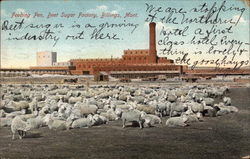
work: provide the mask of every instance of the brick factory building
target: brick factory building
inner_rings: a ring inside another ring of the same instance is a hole
[[[115,71],[117,78],[119,73],[117,72],[122,72],[125,74],[138,74],[142,73],[146,74],[151,71],[159,72],[160,71],[165,74],[170,74],[175,73],[179,74],[185,72],[188,66],[175,65],[173,60],[168,59],[165,57],[158,57],[156,49],[156,34],[155,30],[156,24],[151,22],[149,25],[149,49],[131,50],[124,50],[124,53],[122,58],[97,59],[73,59],[69,61],[75,66],[75,70],[71,70],[71,74],[77,75],[88,74],[92,75],[101,72],[106,72],[113,75]]]
[[[124,50],[124,54],[123,54],[122,58],[94,59],[73,59],[67,62],[71,64],[71,67],[67,66],[63,68],[68,69],[68,74],[77,75],[92,75],[97,74],[101,72],[105,72],[115,77],[130,77],[132,78],[150,76],[154,76],[158,74],[168,75],[172,76],[173,75],[177,75],[182,74],[187,71],[187,66],[179,65],[175,65],[173,60],[169,59],[165,57],[158,57],[156,47],[156,30],[155,32],[156,23],[149,23],[149,49],[130,50]],[[51,68],[46,67],[46,70],[50,69],[52,70],[59,66],[53,65]],[[43,70],[43,67],[31,67],[31,69],[38,69]]]

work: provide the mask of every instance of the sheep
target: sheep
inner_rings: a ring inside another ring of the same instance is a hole
[[[24,100],[23,96],[20,94],[21,95],[16,95],[12,96],[13,100],[13,101],[17,102],[22,101]]]
[[[117,108],[115,109],[115,113],[118,117],[122,117],[121,116],[124,110],[120,109],[121,108]],[[113,108],[113,110],[114,110],[114,109]]]
[[[43,101],[47,98],[46,97],[42,92],[42,94],[38,93],[40,94],[34,94],[33,98],[37,98],[36,99],[38,102]]]
[[[67,94],[69,90],[67,89],[57,89],[56,92],[56,94],[61,95],[67,95]]]
[[[29,103],[25,101],[13,102],[12,100],[8,105],[12,106],[14,109],[14,111],[19,111],[23,109],[28,109],[29,107]]]
[[[35,118],[31,118],[27,119],[27,123],[30,125],[31,129],[34,129],[39,128],[43,126],[43,122],[42,117],[38,116]]]
[[[99,115],[103,116],[109,120],[107,121],[112,121],[120,119],[119,118],[119,117],[113,109],[110,109],[106,112],[99,113],[101,114]]]
[[[0,110],[5,108],[5,106],[7,102],[6,100],[0,99]]]
[[[221,109],[217,112],[217,114],[215,115],[220,116],[231,113],[238,112],[238,108],[237,108],[233,106],[227,106],[221,107],[222,106],[218,107]]]
[[[79,107],[74,106],[71,111],[70,116],[66,119],[69,120],[75,120],[80,118],[83,117],[81,113],[81,111]]]
[[[234,113],[239,111],[237,107],[233,106],[225,106],[231,111],[229,112]]]
[[[105,124],[109,121],[108,120],[106,117],[96,114],[93,116],[94,124],[92,125],[98,125]]]
[[[202,115],[199,113],[195,114],[193,113],[189,113],[183,112],[181,115],[181,117],[186,117],[187,119],[186,123],[188,123],[199,122],[201,119]]]
[[[26,110],[24,109],[20,111],[10,112],[12,113],[6,113],[6,117],[14,118],[16,116],[26,114]]]
[[[231,113],[230,112],[230,110],[226,108],[220,108],[220,109],[216,114],[216,116],[221,116],[227,114]]]
[[[213,93],[215,97],[219,97],[222,98],[224,94],[225,94],[224,89],[214,89],[214,92]]]
[[[176,89],[175,94],[177,97],[186,96],[188,92],[188,90],[180,89],[181,90],[177,90]]]
[[[29,102],[29,109],[30,109],[32,114],[35,113],[33,112],[38,110],[37,103],[37,99],[35,96],[30,104]]]
[[[126,94],[122,94],[120,95],[119,95],[118,99],[123,101],[127,101],[128,97]]]
[[[156,108],[151,106],[143,105],[137,105],[136,109],[140,111],[143,111],[147,113],[148,114],[155,114],[156,110]]]
[[[58,106],[58,102],[54,101],[56,100],[51,100],[47,105],[49,106],[50,112],[57,111],[58,111],[59,107]]]
[[[12,135],[13,133],[12,138],[14,141],[16,132],[18,132],[19,136],[20,140],[21,139],[26,135],[26,131],[30,130],[31,128],[30,124],[22,120],[23,119],[19,116],[16,116],[12,121],[11,127]]]
[[[35,111],[34,114],[26,114],[18,115],[25,121],[29,120],[28,119],[37,117],[38,113],[39,112],[36,113]]]
[[[197,102],[192,102],[191,104],[191,108],[194,113],[198,113],[198,112],[202,113],[204,110],[204,104],[196,103]]]
[[[179,115],[183,112],[187,110],[187,105],[183,103],[179,102],[177,103],[171,103],[170,108],[170,112],[169,116],[171,117],[174,116]]]
[[[146,114],[145,112],[142,112],[141,117],[144,121],[143,126],[144,127],[150,127],[155,125],[156,124],[161,124],[162,122],[162,121],[158,116],[150,114]]]
[[[0,127],[7,127],[11,126],[11,125],[13,118],[5,117],[7,118],[0,118]]]
[[[129,110],[131,111],[123,112],[121,116],[121,117],[123,125],[122,127],[125,128],[126,121],[131,122],[138,122],[141,130],[143,127],[142,128],[143,119],[141,117],[141,112],[137,110],[138,111],[134,110]]]
[[[200,122],[198,121],[200,121],[198,117],[196,116],[198,115],[192,114],[194,115],[189,115],[188,114],[186,123]]]
[[[55,119],[55,120],[50,119],[48,123],[48,125],[49,129],[58,130],[64,130],[69,129],[72,122],[73,121],[67,121]]]
[[[166,126],[171,127],[183,127],[187,126],[186,121],[189,119],[185,116],[182,116],[178,117],[170,117],[166,122]]]
[[[230,106],[231,104],[231,98],[229,97],[224,97],[223,100],[225,106]]]
[[[192,95],[194,96],[192,96],[194,101],[196,102],[200,102],[207,96],[203,93],[197,93],[197,92]]]
[[[208,98],[204,98],[203,101],[204,101],[206,105],[213,106],[214,104],[214,99],[212,98],[206,97]]]
[[[46,105],[43,107],[42,108],[39,112],[39,116],[44,116],[49,113],[50,113],[50,110],[49,105]]]
[[[82,101],[82,97],[70,97],[68,101],[69,101],[69,104],[74,104],[78,102],[81,102]]]
[[[73,122],[71,126],[71,128],[83,128],[84,127],[88,128],[94,125],[95,122],[92,116],[88,116],[87,118],[81,118],[74,121]]]
[[[81,113],[82,116],[86,116],[90,114],[92,114],[93,115],[97,113],[98,107],[95,105],[88,105],[84,103],[77,102],[74,106],[75,107],[79,109]]]
[[[132,98],[131,97],[132,101],[134,101],[139,104],[144,104],[144,100],[146,99],[142,96],[136,96]]]
[[[43,124],[41,125],[46,126],[48,126],[50,122],[50,126],[51,125],[53,120],[60,120],[57,115],[58,114],[54,112],[51,114],[46,114],[46,115],[42,117],[42,120]],[[72,120],[68,120],[66,121],[70,121]]]
[[[160,115],[160,117],[162,117],[170,113],[170,109],[171,103],[167,101],[168,102],[162,103],[157,104],[156,109],[157,113],[158,111]]]
[[[176,102],[177,98],[177,96],[173,94],[168,94],[167,96],[167,100],[170,102]]]
[[[120,105],[115,105],[115,108],[118,108],[123,110],[127,110],[131,107],[127,104],[122,105],[124,104]]]
[[[37,102],[37,109],[39,110],[43,108],[46,104],[49,104],[49,101],[39,101],[41,102]]]
[[[69,96],[75,97],[79,97],[81,93],[78,91],[74,91],[70,90],[66,95],[66,96],[71,97]]]
[[[72,106],[68,104],[62,104],[58,110],[58,116],[63,119],[67,119],[71,114],[72,110]]]
[[[0,110],[0,118],[7,116],[6,115],[5,111],[4,110]]]

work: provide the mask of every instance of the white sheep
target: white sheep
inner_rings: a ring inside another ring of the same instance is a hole
[[[174,116],[179,115],[187,109],[189,107],[184,103],[179,102],[177,103],[171,103],[170,108],[170,112],[169,116],[171,117]]]
[[[36,118],[31,118],[27,119],[27,123],[30,125],[31,129],[35,129],[39,128],[43,126],[43,121],[41,116],[37,116]]]
[[[37,98],[35,96],[32,101],[32,102],[29,103],[29,109],[30,109],[32,114],[35,113],[33,112],[38,110],[37,102]]]
[[[6,115],[5,111],[4,110],[0,110],[0,118],[7,116]]]
[[[17,116],[12,120],[11,129],[12,133],[13,133],[12,137],[13,141],[15,139],[15,135],[18,131],[19,137],[21,139],[26,135],[26,131],[30,130],[31,127],[30,127],[29,123],[26,122],[22,120],[23,119],[19,116]]]
[[[136,108],[137,110],[146,112],[148,114],[155,114],[156,110],[156,108],[152,106],[144,105],[143,105],[140,104],[136,106]]]
[[[214,99],[212,98],[207,98],[209,97],[203,99],[203,101],[204,101],[206,105],[211,106],[215,105],[214,104]]]
[[[58,130],[64,130],[69,129],[71,124],[72,124],[72,121],[57,120],[59,119],[54,120],[50,119],[48,123],[48,125],[49,129]]]
[[[119,116],[118,116],[113,108],[110,109],[106,112],[104,112],[100,113],[100,115],[105,117],[110,121],[118,120],[119,118]]]
[[[60,108],[58,110],[58,116],[63,119],[67,119],[71,114],[72,110],[72,106],[70,104],[64,103],[66,104],[61,104]]]
[[[125,128],[126,121],[131,122],[138,122],[141,129],[142,127],[143,129],[142,125],[143,119],[141,117],[141,112],[137,110],[129,110],[131,111],[123,112],[121,117],[123,125],[123,128]]]
[[[230,106],[231,104],[231,98],[229,97],[224,97],[223,100],[225,106]]]
[[[68,101],[69,101],[69,104],[74,104],[78,102],[81,102],[82,101],[82,97],[70,97]]]
[[[177,98],[178,97],[174,94],[168,94],[167,96],[167,100],[170,102],[176,102]]]
[[[24,109],[20,111],[16,111],[9,113],[4,114],[7,116],[5,117],[14,118],[15,116],[22,115],[26,114],[26,110]]]
[[[106,117],[96,114],[93,116],[94,124],[92,125],[98,125],[105,124],[109,121],[108,120]]]
[[[88,105],[85,103],[77,103],[73,106],[76,107],[80,110],[82,116],[86,116],[90,114],[94,115],[95,114],[97,113],[98,107],[95,105]]]
[[[188,120],[187,116],[183,115],[185,116],[175,117],[170,117],[166,122],[166,126],[171,127],[182,127],[187,126],[186,121]]]
[[[88,128],[94,125],[95,122],[92,116],[88,116],[87,118],[81,118],[74,121],[73,122],[71,126],[71,128],[83,128],[84,127]]]
[[[198,113],[199,111],[201,114],[204,110],[204,104],[193,102],[191,104],[191,108],[194,113]]]
[[[216,106],[220,109],[218,110],[216,115],[219,116],[225,115],[226,114],[238,112],[238,108],[234,106],[225,106],[224,103],[218,103],[220,104],[215,104],[215,106]]]
[[[13,102],[12,100],[8,105],[12,106],[13,107],[15,111],[19,111],[23,109],[28,109],[29,107],[29,103],[25,101]]]
[[[144,121],[143,126],[144,127],[149,127],[153,126],[157,124],[161,124],[162,122],[162,121],[158,116],[150,114],[146,114],[145,112],[142,112],[141,117]]]
[[[166,115],[170,113],[170,111],[171,103],[167,101],[168,102],[163,103],[159,103],[156,108],[156,111],[159,112],[160,116],[161,117]]]
[[[8,117],[4,118],[0,118],[0,127],[7,127],[11,126],[11,125],[13,118],[9,118]]]

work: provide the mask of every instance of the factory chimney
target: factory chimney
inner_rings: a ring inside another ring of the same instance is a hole
[[[156,23],[152,22],[149,25],[149,62],[152,63],[157,63],[157,58],[156,43],[156,36],[155,29]]]

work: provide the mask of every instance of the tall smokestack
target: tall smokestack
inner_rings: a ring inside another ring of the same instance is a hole
[[[155,29],[156,23],[152,22],[149,25],[149,62],[152,63],[157,63],[157,58],[156,43],[156,36]]]

